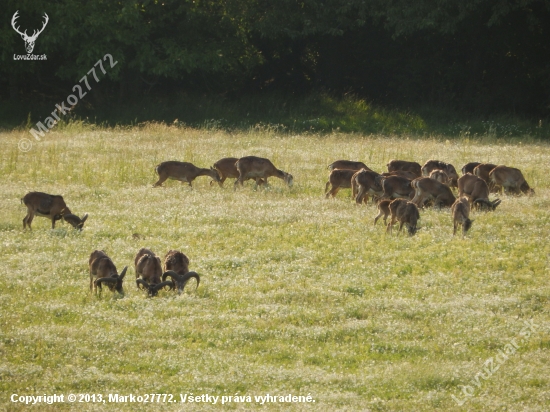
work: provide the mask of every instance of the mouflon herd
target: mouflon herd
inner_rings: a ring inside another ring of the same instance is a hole
[[[462,227],[463,236],[470,228],[473,222],[469,218],[470,209],[493,211],[501,203],[501,199],[489,200],[489,193],[504,193],[510,195],[528,194],[533,196],[534,192],[529,186],[520,170],[507,166],[475,162],[466,164],[462,169],[463,176],[459,177],[454,165],[438,160],[429,160],[422,166],[416,162],[400,160],[391,160],[387,165],[388,172],[377,173],[363,163],[339,159],[328,166],[330,173],[325,188],[325,198],[334,197],[341,188],[351,188],[353,198],[357,204],[367,203],[370,196],[377,205],[378,213],[374,220],[375,225],[380,217],[384,217],[384,224],[391,214],[391,221],[387,225],[386,232],[391,232],[391,228],[396,222],[400,223],[400,231],[406,223],[410,236],[418,231],[417,222],[420,217],[418,209],[431,206],[438,208],[450,207],[455,234],[458,226]],[[456,189],[457,197],[452,189]]]
[[[411,237],[418,231],[419,210],[428,207],[441,208],[450,207],[454,234],[460,226],[463,237],[471,227],[470,210],[494,211],[500,203],[500,199],[489,200],[490,194],[501,193],[509,195],[534,194],[520,170],[512,167],[487,163],[472,162],[462,166],[460,178],[452,164],[437,160],[429,160],[422,166],[416,162],[392,159],[387,165],[387,172],[377,173],[362,162],[339,159],[328,166],[330,172],[325,188],[325,198],[334,198],[341,188],[350,188],[356,204],[367,204],[369,200],[376,205],[378,213],[374,219],[374,226],[382,216],[387,233],[391,233],[393,225],[399,222],[399,232],[405,224]],[[155,169],[159,180],[152,187],[159,187],[168,179],[178,180],[192,187],[192,183],[198,176],[208,176],[212,179],[210,185],[217,183],[221,188],[227,178],[234,178],[234,191],[247,180],[254,180],[254,186],[268,187],[268,178],[277,177],[291,188],[294,180],[292,175],[275,167],[269,159],[251,156],[241,158],[229,157],[220,159],[209,168],[200,168],[188,162],[171,161],[161,162]],[[141,248],[137,253],[134,260],[137,288],[146,292],[149,297],[156,296],[161,289],[175,290],[180,295],[190,279],[195,278],[197,289],[201,280],[199,274],[189,270],[189,258],[180,251],[171,250],[164,256],[164,268],[159,257],[149,249]],[[23,228],[30,227],[35,215],[50,218],[54,230],[56,221],[63,220],[81,231],[89,215],[85,213],[82,218],[72,213],[62,196],[38,192],[29,192],[20,200],[27,208],[27,214],[23,220]],[[102,250],[94,250],[89,257],[90,291],[96,293],[106,286],[112,291],[124,294],[123,283],[128,265],[119,273],[111,258]],[[385,224],[389,216],[390,222]]]

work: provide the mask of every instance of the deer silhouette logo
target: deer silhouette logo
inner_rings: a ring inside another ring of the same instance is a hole
[[[13,28],[17,33],[21,35],[22,38],[25,42],[25,47],[28,54],[31,54],[34,48],[35,42],[37,38],[45,28],[49,20],[48,14],[44,13],[45,20],[41,29],[39,30],[34,30],[32,36],[27,36],[26,29],[24,32],[20,32],[19,27],[16,27],[16,21],[19,16],[18,13],[20,11],[16,11],[13,16],[11,23]]]

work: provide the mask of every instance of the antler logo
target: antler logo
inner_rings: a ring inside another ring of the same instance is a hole
[[[22,38],[25,42],[25,47],[28,54],[32,53],[37,38],[44,29],[48,23],[49,19],[48,14],[44,13],[45,20],[41,29],[39,30],[34,30],[33,35],[29,37],[26,32],[21,32],[17,26],[16,28],[16,21],[18,17],[18,10],[13,15],[11,23],[13,28],[17,33],[21,35]]]

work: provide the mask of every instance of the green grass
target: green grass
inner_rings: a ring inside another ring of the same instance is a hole
[[[550,146],[537,141],[507,142],[488,136],[480,143],[465,136],[457,139],[386,135],[294,133],[265,127],[230,132],[213,128],[195,129],[157,124],[109,129],[70,124],[49,133],[26,154],[16,149],[20,138],[33,138],[24,130],[0,134],[3,144],[0,153],[0,242],[3,258],[0,262],[0,404],[7,410],[25,410],[29,408],[8,402],[11,394],[34,395],[61,393],[141,394],[152,393],[226,395],[312,395],[316,404],[224,404],[223,409],[420,411],[487,410],[546,410],[548,404],[550,291],[547,280],[550,261],[550,194],[547,173],[540,165],[550,165]],[[475,222],[467,238],[453,237],[449,211],[422,210],[420,232],[414,237],[385,235],[383,225],[372,226],[376,208],[352,204],[346,189],[333,200],[323,199],[328,164],[337,159],[361,160],[380,172],[392,157],[423,162],[433,157],[453,163],[458,168],[470,161],[489,161],[521,168],[537,195],[533,197],[504,197],[495,213],[472,213]],[[270,189],[254,191],[250,184],[235,192],[229,179],[224,190],[209,184],[209,177],[197,178],[194,190],[172,180],[153,190],[155,164],[165,160],[182,160],[206,167],[223,157],[251,154],[270,158],[280,168],[295,175],[295,186],[290,189],[272,177]],[[162,257],[169,249],[179,249],[190,257],[190,269],[201,273],[201,287],[187,289],[181,297],[167,291],[150,300],[133,285],[133,258],[140,247],[149,247]],[[51,231],[48,219],[35,217],[32,232],[21,230],[26,210],[19,198],[32,189],[62,195],[74,213],[91,215],[80,234],[62,223]],[[88,256],[95,249],[105,249],[119,269],[129,266],[123,299],[106,292],[100,298],[89,294]],[[525,319],[540,326],[474,394],[461,408],[450,395],[463,398],[462,385],[470,385],[486,362],[520,333]],[[142,410],[146,406],[127,403],[116,405],[79,404],[81,410]],[[147,410],[183,410],[183,404],[153,404]],[[41,405],[40,410],[69,410],[71,405]],[[189,410],[221,409],[217,406],[188,405]]]
[[[494,115],[488,118],[470,113],[460,113],[437,107],[387,107],[370,102],[353,95],[337,97],[321,93],[293,97],[272,93],[268,94],[241,96],[237,98],[203,95],[180,95],[169,97],[148,97],[142,100],[137,99],[127,104],[116,103],[96,105],[91,101],[85,100],[62,118],[56,129],[74,129],[84,125],[134,126],[155,122],[209,130],[221,130],[240,133],[252,130],[289,134],[309,134],[354,133],[362,135],[385,135],[427,138],[444,136],[451,139],[474,139],[478,141],[493,141],[497,139],[527,143],[538,140],[547,140],[550,133],[550,124],[546,118],[528,119],[512,115]],[[50,101],[42,101],[38,98],[17,103],[9,101],[0,102],[0,126],[10,130],[15,127],[27,131],[39,121],[43,121],[55,108]]]

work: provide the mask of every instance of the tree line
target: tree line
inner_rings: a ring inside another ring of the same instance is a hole
[[[394,106],[433,106],[479,114],[506,113],[548,116],[550,107],[550,0],[366,0],[147,0],[143,1],[117,0],[43,0],[29,1],[7,0],[2,8],[0,26],[0,99],[5,101],[46,100],[63,96],[108,52],[118,63],[93,86],[89,104],[133,101],[138,98],[164,97],[179,93],[201,93],[236,97],[248,94],[273,92],[300,95],[318,91],[337,94],[351,93],[367,100]],[[18,10],[19,29],[30,34],[42,26],[45,12],[50,19],[37,39],[33,53],[47,56],[47,60],[18,60],[15,55],[27,55],[21,36],[12,28],[12,16]]]

